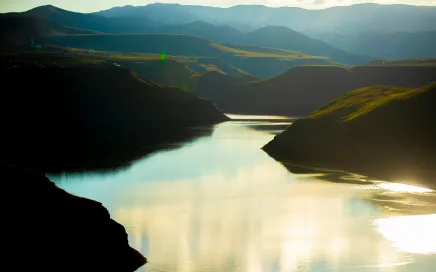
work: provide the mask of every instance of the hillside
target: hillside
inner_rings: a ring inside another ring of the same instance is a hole
[[[295,122],[284,132],[276,137],[262,149],[278,160],[283,160],[309,164],[320,164],[331,167],[352,171],[385,179],[435,187],[433,180],[436,163],[436,145],[434,141],[436,134],[436,128],[433,117],[436,113],[434,105],[436,101],[436,83],[419,88],[410,88],[386,86],[366,87],[349,92],[337,98],[308,116]]]
[[[364,33],[357,33],[345,35],[336,33],[317,33],[313,34],[313,37],[324,41],[338,48],[354,54],[358,53],[378,59],[393,60],[412,58],[432,58],[436,57],[436,31],[428,31],[415,33],[405,32],[391,32],[386,33],[382,32]]]
[[[34,167],[59,169],[81,167],[102,167],[125,163],[137,156],[141,156],[167,143],[180,140],[184,137],[191,137],[192,132],[185,131],[187,127],[212,124],[227,120],[209,101],[201,99],[175,88],[161,86],[147,81],[132,73],[128,69],[106,67],[72,68],[28,68],[8,69],[1,71],[0,78],[4,86],[13,86],[0,93],[0,119],[3,125],[3,132],[0,137],[1,159]]]
[[[103,270],[133,272],[146,263],[146,259],[137,251],[129,246],[128,236],[124,227],[112,219],[107,209],[99,202],[73,195],[59,188],[51,181],[41,174],[27,169],[22,169],[0,162],[0,179],[3,184],[2,203],[15,203],[3,213],[3,219],[10,223],[2,227],[8,235],[3,238],[2,245],[7,249],[3,264],[8,267],[26,271],[35,269],[41,271],[51,272],[58,271],[60,267],[65,267],[61,271],[99,271]],[[26,243],[28,244],[27,248],[31,253],[23,253],[21,246]],[[29,231],[29,222],[32,222],[31,231]]]
[[[132,8],[134,7],[118,8],[112,11],[102,12],[98,14],[113,13],[117,13],[124,14],[124,16],[105,17],[94,14],[85,14],[72,12],[57,8],[53,6],[42,6],[20,14],[27,16],[33,16],[46,19],[58,24],[78,28],[94,30],[100,32],[130,34],[134,33],[179,34],[196,36],[211,40],[215,42],[224,43],[263,46],[303,52],[311,55],[328,57],[345,64],[361,64],[370,60],[369,58],[350,54],[346,52],[333,47],[324,42],[310,38],[302,34],[285,27],[270,26],[259,29],[250,33],[244,33],[228,26],[219,26],[192,19],[196,16],[185,14],[190,7],[179,5],[172,5],[158,4],[142,7]],[[169,19],[159,23],[155,21],[155,13],[161,17],[172,17],[181,16],[176,19]],[[190,16],[190,18],[182,19],[183,16]]]
[[[35,8],[25,12],[17,13],[7,13],[2,16],[22,16],[39,18],[47,20],[59,25],[82,29],[92,30],[97,32],[114,33],[142,33],[147,32],[147,30],[161,24],[145,17],[129,16],[121,18],[107,18],[99,15],[73,12],[50,5],[46,5]]]
[[[62,26],[42,18],[19,16],[10,16],[0,15],[0,27],[1,45],[3,49],[2,52],[7,51],[11,51],[27,49],[31,49],[32,47],[30,40],[31,38],[36,42],[44,42],[47,36],[62,35],[91,34],[95,34],[97,32],[72,27]]]
[[[142,77],[154,82],[168,86],[172,86],[178,88],[182,90],[187,90],[190,78],[199,74],[195,72],[182,63],[174,60],[168,60],[164,61],[158,60],[148,60],[150,61],[134,62],[118,62],[127,67]]]
[[[220,96],[225,90],[242,85],[248,82],[258,80],[258,78],[251,76],[247,75],[231,76],[221,73],[217,72],[208,72],[201,75],[195,76],[190,79],[187,90],[191,92],[200,97],[203,97],[212,100],[214,100]]]
[[[284,50],[283,51],[277,50],[278,53],[271,53],[242,50],[219,44],[210,41],[202,38],[187,35],[165,34],[99,34],[97,35],[79,35],[53,36],[48,39],[49,43],[59,46],[85,49],[97,51],[102,51],[128,53],[162,54],[163,57],[172,56],[177,56],[197,60],[203,59],[207,63],[211,61],[207,58],[213,58],[223,61],[229,65],[236,67],[240,70],[257,77],[270,77],[282,73],[291,68],[299,65],[322,64],[334,64],[335,62],[327,58],[323,57],[314,56],[297,52]],[[213,61],[218,65],[219,61]]]
[[[428,66],[359,66],[349,69],[333,66],[301,66],[291,69],[286,73],[270,79],[250,83],[224,91],[222,96],[215,100],[215,104],[222,110],[226,112],[254,114],[266,114],[300,116],[305,116],[336,97],[354,89],[367,86],[382,85],[392,85],[399,86],[420,87],[436,80],[436,67]]]

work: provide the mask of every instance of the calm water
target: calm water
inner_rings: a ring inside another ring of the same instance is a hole
[[[381,182],[367,186],[364,178],[333,172],[328,175],[322,169],[300,174],[294,174],[259,149],[292,121],[276,117],[271,118],[232,116],[238,120],[218,125],[214,128],[213,134],[184,144],[180,148],[156,153],[139,160],[127,168],[109,172],[64,173],[59,175],[49,175],[59,186],[74,194],[101,201],[109,210],[113,218],[123,224],[128,232],[131,245],[139,250],[149,259],[149,263],[139,271],[221,272],[234,271],[242,272],[327,271],[364,271],[405,272],[436,271],[436,210],[431,203],[436,203],[434,193],[426,189]],[[326,181],[332,173],[338,183]]]

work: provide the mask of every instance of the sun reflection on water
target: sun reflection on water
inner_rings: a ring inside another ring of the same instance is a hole
[[[394,192],[416,193],[429,193],[434,191],[432,190],[427,188],[409,185],[405,184],[397,183],[380,183],[382,184],[378,184],[377,186],[383,189]]]
[[[430,214],[428,215],[402,216],[378,219],[373,222],[376,228],[384,237],[393,242],[394,246],[399,250],[405,252],[421,254],[436,254],[436,214]]]

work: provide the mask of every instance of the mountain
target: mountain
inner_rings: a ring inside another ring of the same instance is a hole
[[[8,235],[2,239],[2,246],[8,249],[5,253],[3,264],[10,268],[20,270],[30,270],[35,269],[50,272],[58,271],[61,266],[63,271],[99,271],[104,270],[133,272],[146,263],[146,259],[137,251],[129,246],[127,234],[125,228],[111,218],[109,212],[101,203],[88,199],[72,195],[59,188],[42,174],[26,169],[22,169],[0,162],[0,178],[3,182],[4,192],[9,192],[2,197],[3,203],[15,203],[3,213],[3,219],[10,223],[3,225],[3,229]],[[27,249],[32,252],[23,252],[22,245],[28,243]],[[29,231],[29,222],[32,222],[31,231]]]
[[[434,122],[436,97],[436,82],[421,88],[410,88],[387,86],[366,87],[348,92],[320,108],[309,116],[296,121],[284,132],[276,137],[262,149],[276,159],[290,161],[301,164],[314,164],[346,170],[398,182],[410,183],[416,185],[436,187],[434,180],[436,145],[434,140],[436,136],[436,127]]]
[[[163,145],[181,140],[185,137],[191,137],[193,133],[188,128],[193,126],[210,125],[229,119],[218,111],[211,102],[175,88],[163,86],[144,80],[127,69],[112,67],[68,67],[66,68],[27,68],[3,69],[0,74],[0,78],[4,86],[10,86],[0,93],[0,119],[3,131],[0,137],[0,159],[16,164],[45,170],[53,169],[118,166],[157,149]]]
[[[366,55],[378,59],[394,60],[412,58],[425,58],[436,57],[436,31],[427,31],[414,33],[406,32],[387,32],[359,33],[349,34],[327,33],[315,33],[312,36],[334,46],[350,53]]]
[[[195,76],[198,76],[199,74],[193,71],[183,63],[173,60],[168,60],[164,61],[158,60],[147,60],[149,61],[127,62],[118,62],[121,64],[138,73],[141,77],[146,78],[151,81],[164,85],[168,86],[172,86],[186,91],[188,87],[190,79]]]
[[[349,34],[364,32],[396,32],[400,31],[413,32],[431,31],[436,30],[436,7],[428,6],[394,5],[366,4],[360,4],[348,6],[340,6],[317,10],[310,10],[292,7],[284,7],[278,8],[262,6],[242,5],[226,8],[219,8],[200,6],[183,6],[176,4],[159,4],[140,7],[131,6],[115,8],[97,13],[108,17],[135,16],[144,16],[165,24],[171,24],[170,18],[184,18],[175,24],[187,23],[198,21],[202,21],[217,25],[230,25],[245,31],[250,31],[270,25],[277,26],[285,26],[297,31],[305,33],[313,31]],[[160,13],[164,15],[159,18]]]
[[[242,50],[219,44],[210,41],[202,38],[187,35],[165,34],[123,34],[119,35],[111,34],[99,34],[97,35],[77,35],[55,36],[49,38],[48,43],[63,47],[89,49],[97,51],[105,51],[131,53],[161,54],[164,59],[167,56],[178,56],[195,60],[203,58],[206,63],[215,58],[214,64],[219,65],[219,61],[215,60],[221,60],[249,74],[259,77],[270,77],[282,73],[287,70],[298,65],[321,64],[335,64],[335,62],[325,57],[319,57],[292,51],[281,51],[278,53],[265,53]]]
[[[1,42],[2,52],[27,49],[31,49],[32,45],[31,39],[34,43],[33,46],[35,46],[35,42],[40,42],[45,41],[45,37],[49,36],[58,35],[95,34],[95,31],[85,30],[71,27],[63,26],[57,24],[42,18],[19,16],[8,16],[0,15],[0,20]]]
[[[348,69],[332,66],[304,66],[296,67],[283,74],[270,79],[252,82],[227,90],[213,102],[222,110],[226,112],[236,113],[305,116],[336,97],[354,89],[367,86],[379,85],[383,86],[390,85],[399,86],[420,87],[436,80],[436,67],[432,66],[359,66]]]
[[[169,20],[165,24],[157,23],[145,16],[141,9],[150,9],[149,6],[144,7],[138,7],[138,12],[123,12],[127,17],[121,17],[117,16],[108,18],[94,14],[84,14],[66,11],[52,6],[43,6],[20,14],[27,16],[33,16],[46,19],[58,24],[68,26],[108,33],[121,33],[125,34],[142,33],[167,34],[185,34],[205,38],[220,43],[263,46],[302,52],[311,55],[327,57],[345,64],[361,64],[371,60],[368,58],[350,54],[346,52],[333,47],[324,42],[317,40],[311,38],[285,27],[278,27],[270,26],[248,33],[244,33],[228,26],[218,26],[199,21],[190,21],[186,24],[172,24]],[[178,10],[186,10],[187,7],[179,5],[171,5],[157,4],[150,7],[166,10],[172,14]],[[154,11],[150,14],[162,14],[158,11]],[[127,7],[129,11],[133,7]],[[176,11],[171,9],[177,7]]]
[[[159,23],[164,24],[172,25],[192,23],[191,22],[197,21],[201,18],[189,11],[189,7],[178,4],[167,4],[155,3],[144,6],[137,6],[139,7],[129,6],[117,7],[107,10],[101,11],[94,14],[99,15],[110,18],[131,17],[138,17],[147,18]]]
[[[228,26],[217,26],[203,22],[193,22],[193,23],[182,25],[162,26],[154,28],[150,28],[149,32],[160,33],[186,34],[205,38],[220,43],[230,44],[230,46],[237,45],[252,45],[260,47],[268,47],[302,52],[311,55],[328,57],[344,64],[361,64],[370,61],[370,58],[362,56],[364,54],[357,53],[353,55],[342,50],[336,48],[322,41],[314,39],[292,30],[286,27],[274,26],[267,26],[257,30],[247,33],[242,32]]]
[[[128,16],[121,19],[119,18],[108,18],[93,14],[88,14],[73,12],[62,9],[49,5],[45,6],[41,6],[25,12],[19,13],[9,13],[4,15],[9,16],[17,16],[17,15],[30,17],[43,18],[59,25],[73,27],[75,28],[91,30],[99,32],[114,33],[136,33],[147,32],[147,29],[157,26],[161,24],[150,19],[143,17]]]
[[[271,47],[291,50],[298,51],[317,56],[325,56],[338,61],[344,64],[361,64],[370,60],[370,58],[358,56],[363,54],[359,53],[353,55],[339,49],[335,48],[324,42],[310,38],[302,34],[285,27],[281,27],[267,26],[247,34],[239,44],[246,44]]]
[[[220,96],[222,92],[230,88],[236,87],[244,84],[248,82],[253,81],[259,80],[258,78],[248,75],[231,76],[221,73],[213,71],[214,72],[208,72],[201,75],[193,76],[188,83],[187,90],[191,92],[200,97],[203,97],[212,100],[214,100]]]

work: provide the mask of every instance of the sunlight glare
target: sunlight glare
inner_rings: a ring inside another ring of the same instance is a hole
[[[385,238],[393,242],[394,247],[403,252],[419,254],[436,254],[436,234],[434,231],[436,228],[436,214],[428,214],[430,215],[402,216],[378,219],[373,221],[377,231],[382,234]]]
[[[379,187],[386,190],[396,192],[419,193],[426,193],[433,192],[433,190],[427,188],[409,185],[398,183],[383,183],[378,185],[378,187]]]

